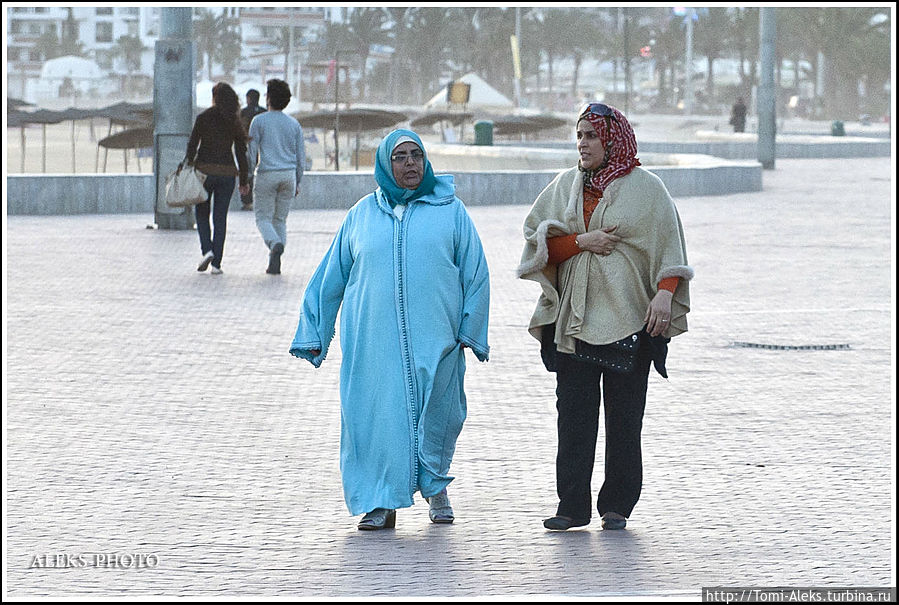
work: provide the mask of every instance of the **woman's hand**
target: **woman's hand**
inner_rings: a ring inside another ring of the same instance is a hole
[[[621,241],[621,237],[614,234],[618,227],[604,227],[598,230],[590,231],[586,233],[578,235],[576,240],[580,249],[598,254],[602,256],[608,256],[614,249],[617,243]]]
[[[320,355],[321,351],[322,350],[318,350],[312,349],[314,350],[310,350],[310,352],[313,356],[317,357]]]
[[[669,325],[671,314],[671,308],[673,293],[665,289],[660,289],[656,294],[650,303],[645,315],[644,320],[647,326],[646,329],[650,336],[654,337],[662,334]]]

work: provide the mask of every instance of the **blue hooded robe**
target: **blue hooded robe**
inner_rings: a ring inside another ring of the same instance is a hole
[[[488,360],[489,274],[480,239],[463,203],[456,197],[452,175],[435,176],[425,154],[423,181],[414,192],[397,187],[389,158],[399,137],[409,137],[424,151],[420,138],[409,130],[397,130],[388,135],[378,147],[375,174],[380,188],[358,201],[348,212],[329,249],[306,288],[296,333],[289,352],[319,367],[327,355],[341,303],[340,339],[343,361],[340,373],[341,423],[340,464],[346,505],[353,516],[380,508],[394,509],[413,506],[413,494],[417,491],[429,498],[445,488],[453,479],[447,474],[466,413],[466,399],[463,387],[465,364],[463,345],[469,346],[480,361]],[[400,219],[392,210],[396,204],[407,205]]]

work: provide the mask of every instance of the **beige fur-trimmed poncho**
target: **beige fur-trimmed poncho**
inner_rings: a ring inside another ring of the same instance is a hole
[[[560,173],[538,196],[525,220],[524,231],[526,243],[517,272],[520,278],[538,282],[543,290],[528,326],[529,334],[540,340],[543,326],[556,322],[555,338],[559,353],[574,353],[574,338],[596,345],[614,342],[641,330],[648,305],[655,294],[660,280],[670,277],[680,278],[672,299],[671,320],[663,336],[671,338],[688,330],[686,316],[689,310],[689,284],[694,272],[688,264],[682,226],[675,206],[663,183],[657,176],[639,167],[608,185],[588,227],[584,225],[583,208],[584,173],[574,167]],[[590,231],[618,225],[615,234],[623,238],[608,257],[584,251],[557,266],[548,264],[547,238]]]

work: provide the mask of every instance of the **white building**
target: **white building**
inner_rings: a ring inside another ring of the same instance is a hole
[[[159,37],[162,6],[133,6],[18,6],[5,4],[8,95],[34,102],[53,100],[45,98],[55,86],[37,84],[47,58],[46,35],[52,32],[59,41],[70,27],[81,49],[81,56],[95,63],[110,79],[105,88],[118,86],[121,90],[144,95],[151,94],[155,43]],[[305,49],[321,32],[329,20],[342,20],[341,9],[332,7],[297,6],[291,7],[211,7],[195,7],[194,12],[209,10],[216,14],[223,14],[237,22],[241,36],[242,56],[237,75],[238,81],[264,81],[271,77],[280,77],[292,82],[299,82],[298,74],[307,58]],[[129,70],[124,60],[116,51],[117,42],[121,36],[136,36],[144,47],[139,70]],[[285,74],[285,52],[277,43],[284,27],[291,27],[294,51],[290,54]],[[214,77],[223,75],[220,66],[213,64]],[[198,80],[205,78],[207,70],[198,73]]]
[[[136,36],[145,48],[138,73],[152,74],[154,40],[158,39],[160,7],[110,7],[6,6],[6,27],[7,69],[9,90],[7,94],[35,101],[36,84],[46,59],[46,49],[41,46],[42,36],[51,32],[60,40],[67,27],[72,27],[73,37],[82,48],[84,57],[94,62],[106,73],[113,76],[123,76],[128,73],[124,60],[115,56],[116,41],[123,36]]]

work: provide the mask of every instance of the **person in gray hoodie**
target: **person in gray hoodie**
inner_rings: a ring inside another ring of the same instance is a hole
[[[258,228],[269,251],[269,263],[265,273],[276,275],[281,273],[281,259],[286,243],[286,221],[294,198],[298,195],[305,164],[305,155],[302,129],[297,120],[283,112],[291,97],[290,87],[283,80],[272,79],[267,82],[266,102],[268,111],[254,117],[250,125],[248,155],[250,174],[255,174],[253,189],[255,220]]]

